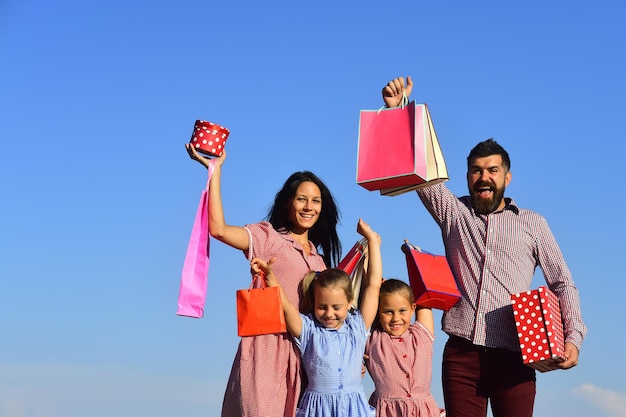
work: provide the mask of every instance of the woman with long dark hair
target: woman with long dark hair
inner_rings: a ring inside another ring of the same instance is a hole
[[[191,158],[208,167],[211,162],[214,168],[209,187],[209,222],[211,236],[234,248],[242,250],[248,259],[254,257],[268,260],[274,257],[273,269],[292,305],[301,306],[300,282],[308,271],[320,271],[337,265],[341,256],[341,247],[336,228],[339,218],[339,211],[331,192],[321,179],[311,172],[305,171],[293,173],[278,192],[265,220],[243,226],[234,226],[226,223],[221,198],[221,171],[227,152],[211,161],[199,154],[190,143],[185,146]],[[253,416],[294,416],[302,384],[300,355],[288,333],[242,337],[231,371],[225,394],[222,411],[222,417]]]

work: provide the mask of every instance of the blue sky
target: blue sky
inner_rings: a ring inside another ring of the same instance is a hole
[[[449,186],[456,194],[466,194],[465,157],[475,143],[492,136],[511,153],[513,178],[507,194],[522,206],[545,215],[579,286],[588,333],[576,369],[539,374],[535,415],[626,416],[623,303],[626,287],[620,262],[624,255],[624,147],[626,7],[619,1],[574,2],[459,2],[341,2],[61,1],[5,0],[0,5],[0,166],[2,203],[0,210],[0,417],[217,416],[236,346],[235,291],[249,284],[248,266],[242,254],[218,242],[213,242],[205,318],[197,320],[175,316],[181,267],[206,170],[188,158],[184,149],[196,119],[212,120],[231,129],[223,175],[223,198],[228,223],[240,225],[262,219],[284,179],[296,170],[310,169],[326,180],[343,212],[340,234],[346,252],[358,238],[355,225],[361,216],[383,235],[384,276],[406,279],[406,265],[400,246],[404,238],[432,252],[443,252],[439,231],[414,194],[385,198],[354,183],[359,110],[381,107],[380,89],[391,78],[409,74],[417,84],[412,99],[428,103],[449,169]],[[432,388],[435,398],[442,403],[439,365],[445,336],[438,326]],[[532,287],[544,283],[539,272]]]

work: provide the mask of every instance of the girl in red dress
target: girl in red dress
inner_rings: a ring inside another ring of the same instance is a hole
[[[444,417],[446,412],[438,407],[430,391],[432,368],[434,333],[434,320],[432,310],[428,308],[416,307],[411,289],[405,282],[394,279],[388,279],[381,286],[378,313],[378,323],[374,328],[366,346],[366,365],[376,388],[370,399],[370,404],[375,407],[377,417]],[[415,322],[411,322],[415,313]]]

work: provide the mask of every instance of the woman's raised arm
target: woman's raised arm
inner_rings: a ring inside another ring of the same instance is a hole
[[[221,195],[221,175],[222,167],[226,157],[225,149],[220,157],[210,158],[201,156],[191,144],[187,143],[186,148],[190,158],[197,161],[208,169],[211,164],[213,167],[213,172],[210,180],[209,189],[209,224],[211,236],[220,241],[236,249],[245,250],[249,249],[249,237],[247,232],[242,226],[234,226],[226,224]]]

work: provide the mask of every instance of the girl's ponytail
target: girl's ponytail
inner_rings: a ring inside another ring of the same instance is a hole
[[[304,277],[301,282],[302,296],[302,307],[300,311],[305,314],[312,313],[313,309],[314,301],[314,290],[315,280],[320,273],[317,271],[309,271]]]

